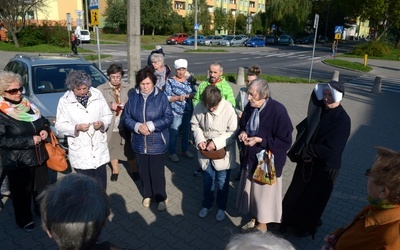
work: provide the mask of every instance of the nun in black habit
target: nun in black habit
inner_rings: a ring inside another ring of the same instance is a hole
[[[334,186],[335,181],[341,167],[342,155],[350,133],[351,123],[350,118],[340,103],[344,94],[344,88],[343,84],[336,81],[332,81],[328,83],[320,83],[316,85],[311,95],[308,109],[307,116],[297,127],[298,131],[297,139],[288,154],[289,158],[297,164],[293,178],[288,190],[283,200],[283,211],[280,229],[283,234],[288,227],[293,227],[297,236],[303,237],[310,235],[314,236],[321,221],[321,217],[329,199]],[[297,148],[299,150],[297,155],[290,151]]]

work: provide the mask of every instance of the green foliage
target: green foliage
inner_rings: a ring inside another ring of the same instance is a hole
[[[52,45],[60,47],[69,47],[69,39],[66,27],[61,25],[60,23],[51,24],[46,21],[43,26],[39,26],[33,25],[25,26],[17,35],[18,41],[21,46],[33,46],[37,45],[44,44]]]
[[[376,41],[372,41],[370,42],[358,45],[353,51],[352,53],[356,55],[362,55],[367,54],[371,56],[375,56],[380,57],[384,56],[389,55],[391,50],[389,45],[388,44]]]
[[[118,34],[122,33],[125,34],[127,33],[127,0],[107,0],[107,6],[103,14],[102,14],[105,18],[105,22],[107,27],[106,31],[109,32],[109,31],[113,31]]]
[[[214,30],[224,30],[228,28],[228,14],[225,13],[222,8],[216,8],[214,12]]]

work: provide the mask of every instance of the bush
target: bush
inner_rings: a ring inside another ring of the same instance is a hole
[[[368,54],[369,56],[373,56],[380,57],[389,55],[391,50],[389,45],[386,43],[381,42],[377,41],[373,41],[359,45],[353,50],[352,54],[363,56],[364,54]]]
[[[52,45],[60,47],[69,47],[69,39],[67,30],[66,26],[63,26],[59,23],[44,23],[43,26],[29,25],[24,27],[17,35],[18,40],[20,45],[25,47],[30,46],[45,44]]]

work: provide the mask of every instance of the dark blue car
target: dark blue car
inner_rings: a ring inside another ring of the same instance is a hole
[[[263,37],[253,37],[249,39],[245,42],[244,46],[245,45],[247,47],[264,47],[265,45],[265,38]]]
[[[182,42],[182,45],[194,45],[194,41],[195,37],[193,36],[191,36],[189,37]],[[197,41],[199,44],[199,40],[205,39],[204,38],[204,36],[202,35],[198,35],[197,37]]]

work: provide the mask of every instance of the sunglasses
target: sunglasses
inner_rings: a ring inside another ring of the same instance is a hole
[[[13,89],[3,91],[6,92],[12,95],[15,95],[19,92],[23,93],[24,92],[24,88],[22,87]]]

